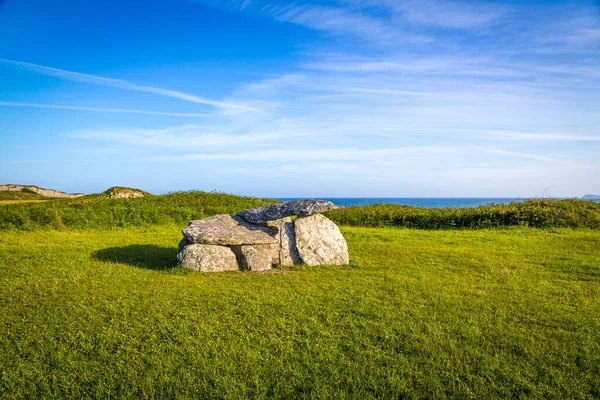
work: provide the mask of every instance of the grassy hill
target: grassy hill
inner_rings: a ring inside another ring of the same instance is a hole
[[[24,190],[22,191],[0,191],[0,201],[10,201],[31,200],[46,200],[49,198],[28,190]]]
[[[140,189],[131,188],[118,186],[114,186],[106,190],[102,194],[109,198],[117,198],[124,197],[122,198],[151,196],[151,194]]]

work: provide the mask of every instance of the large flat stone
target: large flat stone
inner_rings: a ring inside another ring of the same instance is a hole
[[[199,220],[191,221],[187,227],[182,232],[189,242],[199,244],[228,245],[267,244],[276,244],[279,242],[276,229],[272,228],[253,225],[249,223],[241,217],[223,214]]]
[[[253,271],[265,271],[270,270],[273,266],[278,264],[279,260],[279,246],[276,244],[271,244],[267,245],[252,245],[232,246],[233,251],[237,257],[238,262],[242,269],[245,269]]]
[[[345,265],[349,263],[349,257],[347,244],[337,225],[327,218],[320,214],[316,214],[307,217],[297,218],[295,222],[296,247],[299,255],[303,262],[309,266],[324,265]]]
[[[338,208],[331,201],[317,200],[297,200],[288,202],[271,204],[239,212],[237,215],[242,217],[247,221],[253,224],[261,224],[291,216],[305,216]]]
[[[208,272],[235,271],[240,269],[239,268],[236,256],[230,248],[222,246],[213,245],[189,244],[180,251],[178,255],[179,264],[186,269],[190,269],[195,271]]]

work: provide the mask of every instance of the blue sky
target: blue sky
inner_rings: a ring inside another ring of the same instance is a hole
[[[491,1],[381,0],[279,1],[258,0],[74,1],[0,0],[0,182],[32,184],[73,192],[98,192],[114,185],[134,186],[156,193],[195,189],[274,197],[488,197],[575,196],[600,192],[600,5],[597,1]]]

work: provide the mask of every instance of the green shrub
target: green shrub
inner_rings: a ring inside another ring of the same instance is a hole
[[[561,227],[575,228],[580,227],[600,229],[600,204],[594,202],[572,199],[562,200],[534,199],[521,202],[513,202],[509,204],[495,204],[476,207],[452,208],[428,208],[391,204],[381,204],[343,208],[326,212],[326,216],[341,225],[369,227],[383,227],[390,226],[426,229],[487,228],[510,226],[519,226],[540,228]]]
[[[10,201],[21,200],[42,200],[49,199],[46,197],[36,193],[29,189],[24,188],[23,190],[19,191],[0,191],[0,201],[4,201],[6,200]]]
[[[177,192],[164,195],[125,199],[110,199],[102,195],[91,195],[73,199],[58,199],[42,203],[35,203],[0,205],[0,230],[13,229],[27,230],[40,228],[109,229],[117,227],[150,226],[176,223],[184,225],[190,220],[218,214],[233,214],[241,210],[275,202],[272,200],[237,196],[219,193],[193,192]]]
[[[34,191],[30,189],[25,187],[26,188],[22,188],[21,191],[23,193],[25,193],[37,195],[37,192]]]
[[[218,214],[233,214],[241,210],[273,202],[274,200],[237,196],[219,193],[193,192],[176,192],[165,195],[126,199],[110,199],[101,194],[72,199],[60,199],[39,203],[0,205],[0,230],[13,229],[27,230],[43,228],[73,229],[84,229],[88,228],[107,229],[118,227],[153,226],[167,224],[185,224],[190,220]],[[562,227],[600,229],[600,203],[573,199],[561,200],[536,199],[506,204],[498,204],[461,208],[428,208],[389,204],[350,207],[330,211],[324,214],[339,225],[370,227],[404,227],[424,229],[472,229],[517,226],[541,228]]]

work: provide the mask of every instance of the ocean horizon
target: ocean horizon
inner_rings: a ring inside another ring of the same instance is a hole
[[[506,204],[512,202],[521,202],[530,198],[437,198],[417,198],[375,197],[371,198],[367,197],[355,197],[341,198],[319,197],[319,199],[333,202],[336,205],[345,207],[356,206],[362,206],[376,204],[398,204],[418,207],[437,208],[460,207],[476,207],[480,205],[499,204]],[[309,198],[294,197],[296,198],[277,198],[278,200],[287,201],[300,200]]]

